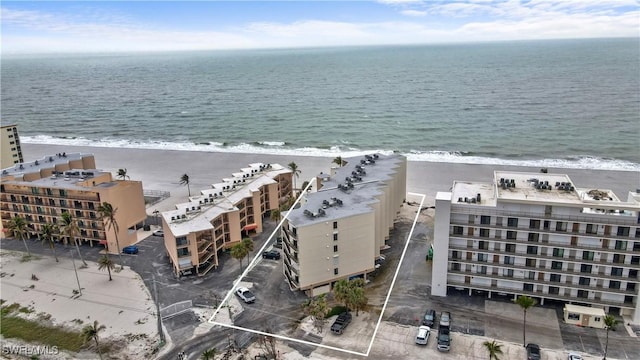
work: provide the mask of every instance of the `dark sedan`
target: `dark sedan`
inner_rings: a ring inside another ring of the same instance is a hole
[[[267,251],[263,252],[262,257],[265,259],[279,260],[281,257],[281,253],[276,250],[269,250],[271,251]]]

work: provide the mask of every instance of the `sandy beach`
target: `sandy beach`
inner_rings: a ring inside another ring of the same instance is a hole
[[[250,163],[279,163],[285,166],[294,161],[302,172],[296,180],[298,186],[321,172],[328,172],[332,165],[333,157],[287,156],[260,154],[223,153],[165,150],[134,149],[33,144],[22,144],[25,161],[32,161],[47,155],[62,152],[70,153],[75,152],[94,153],[96,162],[96,166],[115,175],[119,168],[126,168],[131,180],[142,180],[144,190],[155,190],[170,191],[172,196],[187,196],[187,188],[179,183],[180,177],[185,173],[189,175],[191,191],[196,194],[199,189],[209,188],[211,184],[231,175]],[[454,180],[467,181],[491,181],[494,170],[504,170],[540,173],[540,168],[509,166],[427,162],[408,162],[407,191],[427,194],[427,204],[432,204],[437,191],[449,191]],[[548,168],[548,172],[568,174],[576,187],[606,188],[613,190],[621,200],[626,200],[629,191],[634,191],[640,187],[640,172]]]

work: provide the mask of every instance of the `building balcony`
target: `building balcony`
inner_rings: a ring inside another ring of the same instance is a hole
[[[586,298],[574,296],[545,293],[541,291],[531,291],[519,290],[508,288],[479,285],[447,279],[447,285],[456,288],[463,288],[476,290],[487,291],[517,295],[526,295],[532,297],[538,297],[566,302],[584,303],[601,306],[611,306],[631,309],[635,309],[635,304],[631,302],[616,302],[604,300],[600,298]]]
[[[606,280],[623,281],[629,283],[635,283],[640,285],[640,281],[637,276],[634,278],[619,276],[603,275],[605,274],[587,273],[575,272],[564,270],[543,268],[531,267],[524,267],[520,265],[502,264],[486,262],[480,262],[465,260],[453,260],[449,263],[453,261],[462,265],[470,265],[472,269],[478,269],[479,266],[485,266],[495,268],[509,269],[522,272],[533,271],[540,273],[557,274],[561,274],[578,278],[583,277],[597,280]],[[511,279],[519,281],[532,280],[524,277],[509,277],[500,275],[500,270],[496,275],[495,271],[488,272],[485,274],[463,270],[449,270],[450,272],[476,276],[482,276],[505,279]],[[547,284],[553,283],[547,280],[543,280]],[[566,285],[573,287],[572,283]],[[634,294],[638,292],[633,289]],[[451,269],[451,264],[449,268]],[[621,291],[626,292],[626,290]]]
[[[464,235],[459,235],[449,234],[450,239],[472,240],[479,241],[496,242],[520,245],[525,245],[551,247],[570,249],[594,251],[606,252],[610,253],[619,254],[640,255],[640,247],[636,247],[636,249],[632,246],[628,246],[626,250],[611,248],[604,248],[600,245],[578,244],[574,245],[569,243],[563,243],[545,240],[535,241],[529,241],[525,239],[514,239],[491,237],[483,237]],[[640,239],[632,239],[622,240],[623,241],[636,241],[640,242]],[[611,244],[615,246],[615,241],[612,240]]]

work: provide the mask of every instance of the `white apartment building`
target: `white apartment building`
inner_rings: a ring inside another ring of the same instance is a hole
[[[212,184],[210,189],[201,190],[199,195],[191,196],[188,202],[176,204],[176,209],[162,212],[165,247],[177,275],[193,272],[203,275],[219,265],[218,256],[220,250],[227,249],[240,242],[243,237],[255,232],[260,233],[263,229],[262,219],[269,216],[271,212],[292,196],[292,171],[278,164],[270,164],[254,163],[218,183]]]
[[[640,323],[639,279],[640,263],[640,192],[630,192],[626,201],[622,201],[610,190],[577,187],[567,175],[557,174],[495,171],[493,182],[486,183],[455,181],[450,192],[438,192],[436,198],[432,295],[446,296],[448,287],[482,291],[493,294],[527,295],[538,299],[542,305],[547,298],[569,303],[603,308],[607,311],[630,317],[634,323]]]
[[[406,158],[399,155],[375,155],[347,159],[347,166],[334,168],[331,175],[322,175],[318,177],[318,191],[303,195],[300,206],[288,212],[287,219],[283,224],[284,274],[292,290],[303,290],[311,297],[330,291],[333,283],[338,280],[358,276],[364,276],[375,269],[375,261],[380,255],[380,250],[385,248],[389,233],[393,226],[399,210],[406,198]]]

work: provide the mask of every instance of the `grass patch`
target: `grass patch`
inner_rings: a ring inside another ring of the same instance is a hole
[[[42,325],[37,322],[16,317],[5,315],[3,307],[3,312],[0,318],[2,325],[0,332],[5,338],[15,338],[23,340],[29,343],[40,343],[45,345],[56,346],[61,349],[76,352],[80,351],[84,343],[80,332],[69,331],[59,327],[54,327]]]
[[[34,312],[34,310],[28,307],[21,307],[17,310],[22,313],[29,314]]]

